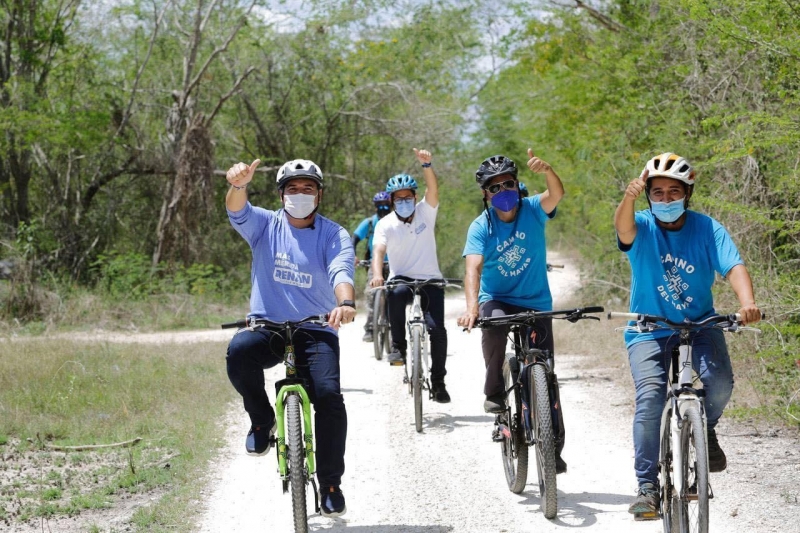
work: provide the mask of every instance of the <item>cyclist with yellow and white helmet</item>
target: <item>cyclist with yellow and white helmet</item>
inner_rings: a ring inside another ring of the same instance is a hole
[[[628,255],[632,271],[630,312],[664,316],[678,323],[688,318],[696,322],[715,314],[711,288],[715,280],[715,272],[729,280],[741,306],[740,312],[745,323],[759,322],[761,315],[754,298],[751,278],[728,232],[719,222],[710,217],[688,209],[695,182],[695,171],[686,159],[674,153],[664,153],[650,159],[640,177],[630,182],[615,213],[615,225],[619,249]],[[636,499],[628,510],[638,518],[659,510],[658,468],[660,418],[666,398],[667,365],[664,354],[670,354],[679,339],[668,329],[645,333],[627,332],[625,338],[636,394],[636,405],[633,428],[636,473],[639,487]],[[722,330],[711,328],[695,334],[693,340],[693,365],[697,370],[706,392],[705,402],[708,433],[709,471],[718,472],[726,469],[726,457],[718,442],[715,428],[731,395],[733,384],[732,368]],[[636,200],[643,192],[650,208],[636,212],[634,207]]]

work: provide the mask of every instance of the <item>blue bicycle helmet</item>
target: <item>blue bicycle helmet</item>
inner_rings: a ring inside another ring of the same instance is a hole
[[[519,193],[521,197],[528,197],[529,195],[529,191],[527,187],[523,182],[519,182]]]
[[[391,193],[405,189],[416,190],[418,186],[416,180],[408,174],[399,174],[390,178],[387,183],[386,190],[387,193]]]
[[[391,196],[389,192],[384,191],[380,191],[374,195],[373,199],[373,203],[377,204],[382,203],[391,202]]]

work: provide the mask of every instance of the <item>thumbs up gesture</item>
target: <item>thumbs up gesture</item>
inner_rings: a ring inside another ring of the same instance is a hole
[[[260,165],[261,161],[260,159],[256,159],[250,165],[240,162],[234,165],[227,171],[226,176],[227,181],[234,187],[241,188],[248,184],[253,178],[256,168]]]
[[[535,156],[531,148],[528,148],[527,152],[528,156],[527,167],[532,171],[536,173],[543,173],[551,171],[552,167],[546,162]]]

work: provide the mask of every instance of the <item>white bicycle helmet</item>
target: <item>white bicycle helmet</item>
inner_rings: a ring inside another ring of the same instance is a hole
[[[690,186],[695,185],[695,173],[693,168],[685,158],[673,153],[663,153],[654,157],[647,162],[645,169],[649,171],[648,179],[655,177],[665,177],[678,180]]]
[[[276,182],[278,188],[282,188],[289,180],[297,178],[308,178],[314,180],[322,190],[323,186],[323,175],[318,165],[309,160],[298,159],[286,162],[278,171]]]

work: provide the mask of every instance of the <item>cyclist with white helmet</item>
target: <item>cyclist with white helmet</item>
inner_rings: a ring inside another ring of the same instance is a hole
[[[374,230],[379,220],[391,212],[391,198],[389,193],[383,190],[375,194],[373,198],[373,203],[375,207],[376,213],[362,220],[353,233],[352,240],[354,251],[357,251],[357,244],[363,240],[366,241],[364,259],[371,262],[367,273],[367,283],[365,288],[366,304],[366,320],[364,328],[365,332],[362,340],[365,342],[373,342],[372,320],[373,310],[373,300],[370,283],[373,277],[373,273],[371,261],[372,255]]]
[[[439,203],[437,178],[431,163],[432,157],[430,151],[413,149],[422,167],[426,186],[425,196],[420,202],[416,202],[417,180],[406,174],[395,175],[388,180],[386,190],[391,196],[395,211],[380,220],[376,228],[373,243],[373,273],[372,287],[383,286],[382,259],[387,252],[389,256],[389,279],[422,280],[442,277],[438,262],[435,236],[434,232]],[[451,401],[445,386],[447,343],[447,334],[444,323],[444,289],[425,285],[421,289],[425,318],[430,336],[431,356],[431,393],[434,401],[444,403]],[[387,296],[392,343],[392,350],[388,357],[390,365],[405,365],[407,347],[405,317],[406,305],[412,301],[413,293],[408,286],[398,286],[389,291]]]
[[[502,155],[493,156],[484,160],[476,172],[476,180],[482,191],[484,210],[470,225],[464,250],[465,266],[464,287],[467,307],[457,324],[470,330],[478,318],[513,314],[529,310],[552,311],[552,298],[547,277],[545,230],[546,223],[556,215],[556,208],[564,194],[563,183],[550,165],[534,155],[532,150],[528,149],[527,168],[536,173],[545,173],[546,192],[522,199],[517,166],[513,160]],[[508,328],[496,327],[482,330],[482,348],[486,370],[484,388],[485,399],[484,410],[490,414],[505,411],[506,392],[502,369],[505,358]],[[532,333],[535,347],[554,353],[552,318],[536,321]],[[567,472],[567,465],[561,457],[565,434],[560,402],[555,401],[553,407],[558,415],[554,418],[556,437],[556,472],[561,473]],[[558,390],[557,380],[554,380],[554,391]]]
[[[730,282],[741,306],[739,311],[745,323],[757,323],[762,316],[755,302],[751,278],[728,232],[717,220],[688,209],[695,185],[695,171],[686,159],[674,153],[663,153],[649,160],[640,177],[629,183],[615,214],[615,225],[619,249],[628,255],[632,270],[630,312],[664,316],[676,322],[703,320],[715,313],[711,289],[717,272]],[[636,499],[628,510],[638,518],[657,515],[659,504],[658,472],[660,419],[666,397],[668,355],[679,340],[669,329],[645,333],[626,332],[625,338],[636,394],[636,405],[633,426],[635,469],[639,487]],[[711,328],[695,334],[693,340],[693,362],[703,384],[707,419],[709,470],[717,473],[727,467],[726,457],[718,442],[715,428],[731,395],[733,384],[733,374],[725,340],[720,330]],[[634,207],[636,200],[643,192],[650,208],[636,212]]]
[[[347,510],[340,487],[344,466],[347,417],[340,385],[339,342],[337,331],[340,326],[353,321],[356,313],[354,299],[354,252],[347,230],[316,213],[323,195],[323,174],[316,164],[305,159],[286,162],[277,173],[277,187],[284,208],[274,211],[252,206],[248,200],[247,189],[260,162],[256,160],[250,165],[238,163],[228,170],[226,177],[231,186],[226,196],[226,206],[231,225],[250,245],[252,252],[252,285],[249,316],[280,322],[295,321],[314,315],[329,315],[327,327],[308,325],[294,339],[299,376],[309,382],[309,394],[315,410],[315,430],[317,450],[317,475],[320,487],[322,515],[339,516]],[[270,438],[276,431],[275,414],[266,394],[263,370],[283,362],[284,344],[280,336],[262,328],[245,328],[237,332],[230,342],[227,353],[227,373],[235,389],[242,395],[244,407],[250,418],[251,428],[246,439],[246,452],[251,455],[264,455],[268,451]]]

